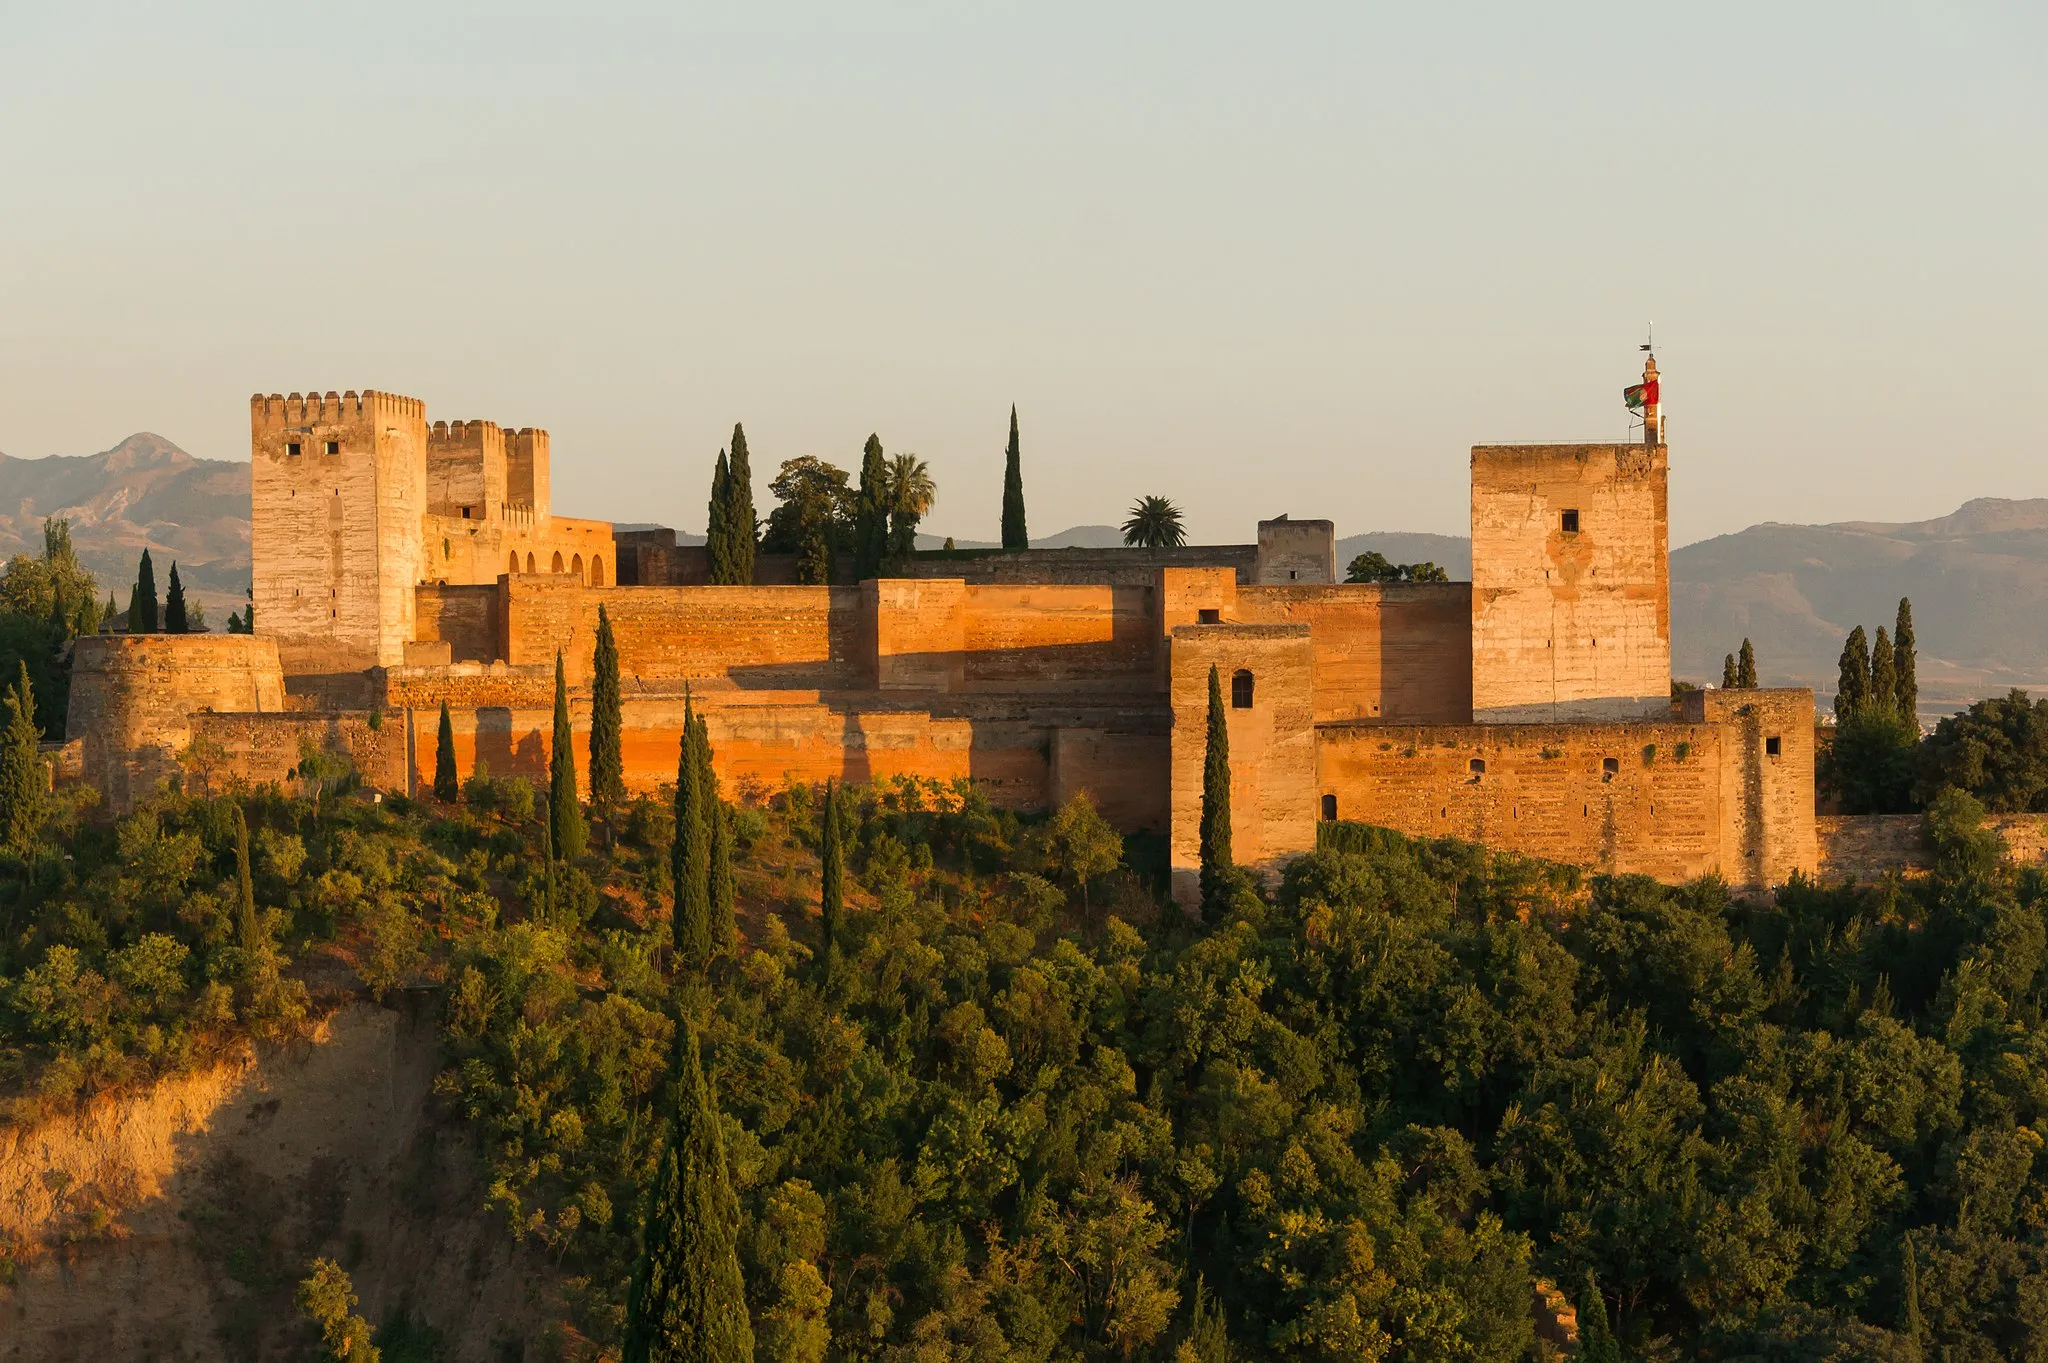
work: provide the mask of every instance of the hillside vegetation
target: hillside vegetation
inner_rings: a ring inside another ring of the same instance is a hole
[[[783,1360],[1542,1358],[1532,1284],[1553,1281],[1641,1357],[1993,1359],[2048,1349],[2048,1053],[2042,876],[2001,868],[1964,796],[1929,815],[1941,866],[1930,878],[1853,890],[1794,885],[1767,901],[1738,901],[1713,882],[1673,890],[1337,824],[1266,899],[1244,890],[1218,922],[1186,922],[1154,897],[1156,844],[1102,875],[1075,876],[1078,817],[1038,825],[990,808],[972,787],[901,782],[855,791],[843,841],[851,888],[833,951],[820,953],[818,807],[801,785],[732,812],[740,938],[703,973],[676,970],[668,908],[670,815],[661,800],[631,803],[575,865],[546,866],[533,793],[522,781],[473,780],[458,804],[362,799],[314,762],[300,791],[168,797],[109,827],[60,816],[5,874],[0,905],[0,1072],[13,1122],[194,1064],[242,1034],[289,1035],[337,979],[384,999],[424,988],[439,1002],[442,1120],[475,1138],[484,1218],[558,1267],[538,1290],[553,1321],[540,1356],[597,1357],[617,1347],[677,1019],[698,1033],[740,1204],[739,1253],[759,1356]],[[457,1356],[404,1321],[405,1357]]]

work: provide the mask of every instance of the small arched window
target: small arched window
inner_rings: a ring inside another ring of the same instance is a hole
[[[508,574],[516,574],[520,572],[520,561],[517,551],[513,551],[509,556],[508,569]]]
[[[1254,678],[1251,670],[1239,669],[1231,677],[1231,701],[1233,708],[1246,709],[1252,708],[1254,701]]]
[[[525,563],[525,569],[526,573],[531,574],[536,571],[536,566],[533,554],[529,551],[526,556]]]
[[[595,586],[605,586],[604,567],[601,557],[594,555],[591,560],[590,585]]]
[[[562,574],[565,570],[565,564],[562,556],[558,551],[553,554],[551,567],[550,571],[555,574]]]
[[[570,567],[571,573],[577,577],[580,583],[583,578],[583,562],[582,557],[579,552],[573,556]]]
[[[1337,820],[1337,811],[1338,807],[1337,798],[1334,794],[1326,794],[1321,797],[1321,819],[1326,822],[1333,822]]]

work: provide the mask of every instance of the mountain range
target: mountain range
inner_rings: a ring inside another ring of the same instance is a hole
[[[1923,706],[1939,712],[2009,688],[2048,686],[2048,501],[1981,498],[1935,519],[1905,523],[1762,524],[1679,548],[1671,556],[1673,667],[1677,676],[1696,681],[1718,680],[1722,656],[1751,639],[1765,683],[1807,685],[1831,697],[1843,638],[1854,625],[1891,625],[1900,596],[1914,601]],[[161,436],[144,431],[97,455],[22,459],[0,455],[0,557],[40,552],[44,517],[67,516],[81,562],[125,605],[142,548],[150,548],[161,587],[175,561],[190,599],[202,604],[215,629],[243,602],[251,571],[248,464],[196,458]],[[1432,560],[1456,579],[1470,578],[1470,542],[1462,537],[1406,532],[1371,532],[1338,541],[1339,570],[1359,553],[1375,549],[1397,564]],[[1115,526],[1085,524],[1033,541],[1034,547],[1110,547],[1122,542]],[[982,541],[956,540],[958,547],[993,547]],[[941,537],[920,536],[921,546],[938,547]]]

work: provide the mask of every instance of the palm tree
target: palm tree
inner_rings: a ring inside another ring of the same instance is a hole
[[[906,559],[914,550],[917,523],[935,502],[936,489],[927,464],[912,453],[898,453],[891,457],[888,470],[888,491],[891,521],[889,542],[890,556]]]
[[[1167,498],[1155,496],[1141,497],[1133,506],[1130,516],[1122,526],[1124,543],[1130,546],[1151,548],[1180,547],[1186,543],[1181,510]]]

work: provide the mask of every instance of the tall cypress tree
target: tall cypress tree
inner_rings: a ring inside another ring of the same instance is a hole
[[[1742,689],[1758,689],[1758,678],[1755,653],[1750,640],[1746,636],[1742,641],[1737,659],[1737,686]]]
[[[453,739],[451,715],[448,703],[444,698],[440,705],[437,728],[435,770],[432,785],[432,792],[435,799],[444,803],[454,802],[459,796],[460,790]]]
[[[729,511],[730,483],[726,450],[720,449],[715,465],[707,516],[706,546],[709,560],[709,581],[716,586],[731,583],[730,548],[727,519]]]
[[[1916,641],[1914,631],[1910,599],[1902,597],[1899,603],[1893,639],[1896,701],[1901,715],[1918,726],[1917,708]]]
[[[170,569],[163,619],[164,632],[172,634],[185,634],[190,632],[185,597],[177,565],[174,561]]]
[[[856,503],[854,556],[856,581],[863,581],[879,575],[887,553],[890,479],[882,444],[877,435],[872,434],[866,442]]]
[[[263,945],[263,930],[254,899],[247,820],[238,801],[234,807],[237,879],[238,886],[237,929],[238,945],[253,961]]]
[[[730,952],[736,943],[736,889],[731,858],[731,829],[715,770],[706,717],[699,715],[696,720],[696,738],[694,746],[699,769],[698,784],[709,826],[707,868],[708,941],[713,954]]]
[[[844,906],[843,835],[840,823],[840,805],[842,797],[835,782],[827,780],[821,822],[820,855],[821,861],[820,944],[820,961],[823,972],[829,980],[837,947],[838,929]]]
[[[751,585],[754,579],[758,529],[752,490],[748,448],[742,425],[736,423],[731,442],[727,505],[725,520],[732,571],[731,581],[738,585]]]
[[[1016,408],[1013,403],[1006,456],[1001,515],[1001,542],[1004,550],[1021,550],[1029,548],[1021,473],[1019,430]]]
[[[703,1073],[694,1032],[686,1022],[678,1024],[672,1085],[672,1118],[645,1211],[640,1249],[629,1288],[622,1363],[752,1363],[754,1344],[737,1253],[739,1207],[730,1179],[718,1113]]]
[[[39,835],[46,805],[48,780],[38,747],[39,735],[35,720],[35,701],[24,659],[18,663],[18,677],[4,697],[5,725],[0,731],[0,845],[20,856],[32,851]]]
[[[686,696],[685,726],[680,742],[676,789],[675,830],[671,859],[674,900],[672,934],[679,964],[699,970],[710,960],[712,950],[709,887],[710,826],[696,739],[697,722],[692,701]]]
[[[149,550],[145,548],[142,554],[128,612],[128,633],[133,634],[152,634],[159,631],[159,607],[153,565]]]
[[[589,741],[589,778],[592,803],[602,810],[609,810],[624,800],[622,737],[622,701],[619,659],[614,633],[604,606],[599,606],[593,656],[592,711]]]
[[[1222,911],[1226,884],[1233,866],[1230,791],[1229,741],[1219,670],[1213,663],[1210,672],[1200,836],[1200,891],[1204,913],[1214,915]]]
[[[1838,686],[1834,707],[1838,719],[1845,718],[1863,706],[1869,698],[1870,684],[1870,662],[1864,629],[1859,625],[1853,628],[1847,639],[1839,661]]]
[[[1921,1343],[1924,1332],[1920,1302],[1920,1286],[1917,1259],[1912,1237],[1908,1235],[1901,1238],[1901,1294],[1899,1332],[1916,1344]]]
[[[1738,674],[1736,658],[1733,653],[1724,655],[1724,665],[1721,684],[1722,689],[1736,689],[1738,685]]]
[[[565,861],[573,861],[583,853],[586,843],[587,831],[578,797],[573,748],[573,734],[567,697],[563,659],[559,649],[557,656],[550,777],[549,812],[552,838],[556,856]]]
[[[1621,1355],[1618,1343],[1610,1330],[1604,1298],[1590,1269],[1576,1305],[1579,1331],[1579,1358],[1582,1363],[1620,1363]]]
[[[1897,683],[1894,646],[1884,626],[1878,626],[1871,659],[1871,702],[1874,707],[1887,711],[1897,711]]]

